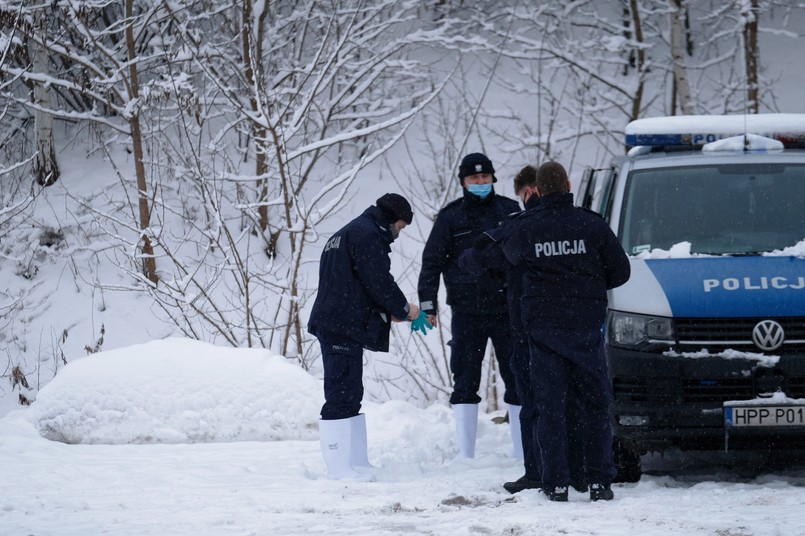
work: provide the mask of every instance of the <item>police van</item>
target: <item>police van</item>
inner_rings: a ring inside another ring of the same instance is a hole
[[[616,157],[607,169],[585,169],[576,197],[577,204],[598,212],[608,221],[631,260],[632,276],[628,283],[611,291],[605,331],[608,363],[615,396],[611,411],[620,481],[640,479],[640,454],[675,447],[686,449],[785,449],[805,446],[805,114],[762,114],[734,116],[681,116],[635,120],[625,128],[626,156]]]

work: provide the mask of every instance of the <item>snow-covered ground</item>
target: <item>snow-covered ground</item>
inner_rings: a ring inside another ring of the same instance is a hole
[[[800,511],[805,498],[805,459],[777,465],[767,458],[711,456],[707,460],[680,453],[643,459],[648,472],[639,483],[615,485],[615,501],[590,503],[586,495],[572,492],[569,503],[552,503],[534,490],[510,496],[500,485],[522,474],[518,462],[508,456],[510,441],[508,426],[493,423],[489,414],[479,422],[478,456],[472,460],[457,460],[451,409],[438,403],[422,410],[400,400],[366,405],[370,460],[377,465],[376,482],[360,483],[326,480],[316,432],[321,392],[320,381],[281,357],[259,350],[222,348],[195,341],[174,338],[95,354],[69,364],[43,389],[31,407],[10,412],[0,422],[0,535],[287,535],[306,534],[393,535],[412,534],[451,535],[625,535],[789,536],[805,534],[805,519]]]
[[[456,460],[453,414],[443,401],[423,407],[399,400],[364,404],[368,427],[370,460],[377,465],[376,482],[358,483],[325,480],[316,424],[322,399],[321,379],[300,369],[297,363],[263,350],[223,348],[183,339],[161,339],[177,332],[144,297],[124,290],[132,285],[126,274],[109,267],[104,233],[88,234],[94,219],[84,205],[106,213],[122,199],[114,169],[75,141],[59,153],[63,176],[57,184],[39,193],[30,217],[5,238],[0,253],[0,306],[9,308],[0,325],[0,349],[27,373],[31,388],[0,384],[0,535],[294,535],[298,534],[401,535],[618,535],[805,536],[805,459],[797,452],[785,463],[777,457],[678,453],[643,458],[646,473],[638,484],[616,484],[614,502],[594,503],[572,490],[569,504],[552,503],[533,490],[510,496],[500,485],[523,474],[518,462],[509,457],[509,427],[491,422],[500,412],[481,416],[476,460]],[[776,80],[774,104],[782,112],[803,113],[803,40],[779,31],[761,33],[765,77]],[[392,252],[393,271],[412,298],[417,280],[407,272],[410,259],[418,256],[431,225],[420,212]],[[363,178],[342,212],[324,232],[332,232],[387,191],[405,190],[382,169]],[[499,171],[498,192],[512,196],[510,178],[523,162],[494,143],[488,150]],[[646,252],[641,258],[691,257],[690,245],[679,244],[670,250]],[[41,237],[48,230],[64,232],[64,243],[50,247]],[[112,149],[122,168],[131,167],[131,156],[120,147]],[[583,164],[592,164],[593,150],[573,167],[574,188]],[[804,256],[805,241],[779,253]],[[16,404],[19,393],[35,401],[29,409]],[[59,136],[72,141],[76,133],[62,125]],[[417,177],[409,164],[398,175]],[[86,356],[92,348],[114,349]]]

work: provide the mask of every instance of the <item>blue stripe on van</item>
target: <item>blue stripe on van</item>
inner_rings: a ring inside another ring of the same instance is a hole
[[[675,317],[768,317],[805,316],[805,259],[781,256],[768,257],[734,257],[667,259],[647,259],[646,263],[663,289]]]

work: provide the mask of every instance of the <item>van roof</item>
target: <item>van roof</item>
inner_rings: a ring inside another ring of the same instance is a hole
[[[625,130],[625,142],[628,147],[649,147],[640,152],[663,151],[688,151],[701,149],[705,144],[732,137],[752,134],[779,141],[787,148],[797,147],[805,149],[805,114],[775,114],[707,115],[675,116],[638,119],[629,123]]]

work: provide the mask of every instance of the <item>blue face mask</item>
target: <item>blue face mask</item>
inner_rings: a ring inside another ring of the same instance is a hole
[[[471,184],[467,186],[467,190],[471,193],[483,199],[484,199],[490,195],[492,191],[492,184]]]

